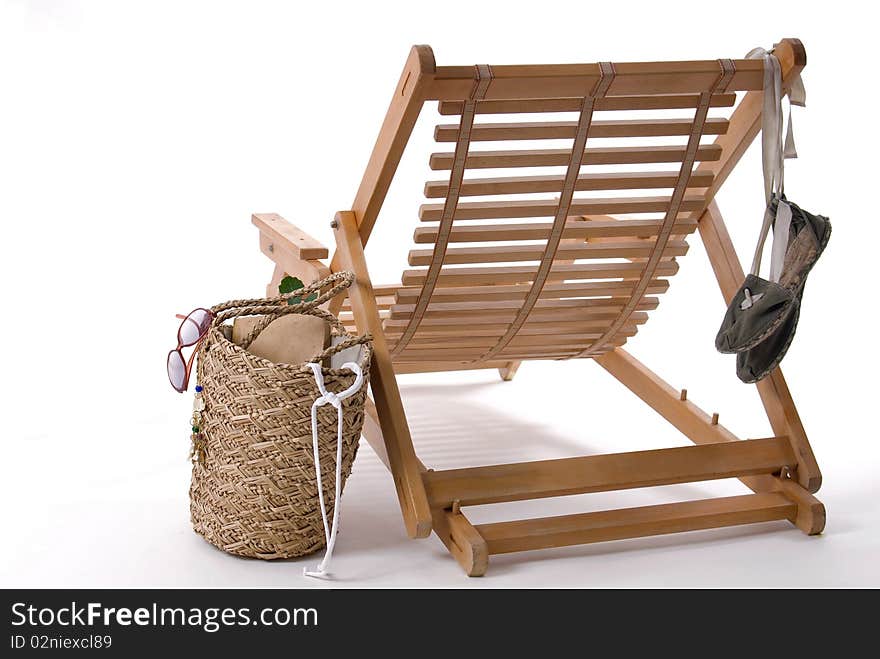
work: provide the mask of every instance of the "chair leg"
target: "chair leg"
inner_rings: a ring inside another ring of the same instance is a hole
[[[821,483],[821,473],[780,367],[777,367],[768,377],[758,382],[756,386],[774,433],[788,436],[796,450],[798,461],[795,477],[802,487],[812,494],[819,490]],[[717,204],[714,199],[698,220],[698,229],[726,304],[730,302],[745,277],[742,267]]]
[[[431,534],[433,520],[422,478],[424,467],[416,456],[384,333],[366,263],[354,213],[345,211],[337,214],[334,226],[339,262],[342,268],[353,271],[356,278],[348,293],[355,322],[360,331],[370,332],[373,336],[373,353],[370,371],[370,384],[387,459],[392,473],[407,531],[410,537],[426,537]]]
[[[511,381],[514,377],[522,361],[511,361],[506,364],[502,367],[498,369],[500,376],[503,381]]]

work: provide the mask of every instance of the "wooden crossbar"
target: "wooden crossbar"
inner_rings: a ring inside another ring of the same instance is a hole
[[[475,505],[595,492],[646,487],[778,472],[782,467],[792,465],[795,460],[787,438],[770,438],[593,456],[428,472],[424,478],[431,507],[450,507],[453,501],[459,501],[460,505]]]
[[[494,80],[490,90],[484,97],[488,100],[535,98],[582,97],[585,91],[593,88],[600,77],[599,64],[563,64],[559,65],[537,65],[493,66]],[[615,80],[608,93],[612,96],[659,94],[689,94],[704,92],[718,79],[718,60],[702,61],[672,62],[615,63],[616,75]],[[473,89],[475,77],[473,67],[445,66],[437,68],[426,96],[429,100],[466,99]],[[743,59],[733,61],[736,69],[727,86],[722,91],[750,91],[763,89],[763,67],[760,61]]]
[[[762,493],[684,502],[527,520],[478,525],[474,529],[478,543],[485,543],[487,554],[497,554],[591,543],[781,520],[795,520],[798,507],[782,493]]]

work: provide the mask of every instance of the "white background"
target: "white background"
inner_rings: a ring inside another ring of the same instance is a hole
[[[163,364],[178,325],[174,313],[236,297],[260,295],[271,272],[249,220],[251,212],[277,211],[332,246],[329,219],[350,204],[407,52],[413,43],[432,44],[439,64],[574,62],[737,57],[791,35],[806,43],[808,108],[795,114],[800,158],[787,167],[788,195],[806,208],[831,216],[835,233],[807,288],[798,336],[783,366],[826,479],[820,494],[829,511],[825,536],[808,539],[786,522],[493,558],[486,578],[468,581],[437,540],[406,539],[390,479],[367,446],[363,446],[345,495],[342,531],[334,567],[337,586],[681,586],[880,585],[878,487],[876,281],[877,261],[875,22],[860,12],[866,3],[508,2],[379,3],[209,2],[86,2],[3,0],[0,4],[0,276],[3,311],[0,586],[328,585],[302,578],[301,567],[318,559],[267,563],[226,557],[191,532],[188,517],[188,416],[191,399],[170,389]],[[489,371],[400,378],[420,457],[438,467],[663,447],[687,442],[590,361],[525,364],[511,384]],[[724,308],[699,239],[648,326],[628,345],[631,351],[743,437],[770,435],[754,389],[736,380],[732,358],[715,353],[712,341]],[[422,198],[434,111],[427,108],[368,250],[375,282],[397,282]],[[477,522],[741,493],[742,486],[727,481],[474,509]],[[718,198],[741,256],[750,255],[763,208],[759,152],[753,147]]]

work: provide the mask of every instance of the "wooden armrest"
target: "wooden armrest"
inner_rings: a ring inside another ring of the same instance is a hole
[[[329,249],[307,233],[275,213],[259,213],[252,215],[252,222],[270,241],[277,242],[282,246],[290,249],[295,257],[304,260],[312,260],[325,259],[329,257]]]

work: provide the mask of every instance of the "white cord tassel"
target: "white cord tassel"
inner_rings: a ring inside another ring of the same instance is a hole
[[[314,402],[311,409],[311,421],[314,459],[319,499],[327,545],[324,558],[314,571],[304,567],[303,575],[311,577],[324,578],[328,576],[328,570],[337,536],[340,511],[343,437],[343,424],[342,401],[358,392],[363,385],[363,374],[359,364],[347,362],[341,366],[355,373],[355,381],[349,388],[339,393],[328,392],[325,387],[321,365],[314,363],[309,363],[314,375],[317,386],[321,394]],[[317,408],[330,403],[337,411],[337,442],[335,480],[335,498],[332,525],[328,524],[327,514],[323,490],[320,461],[317,416]]]

